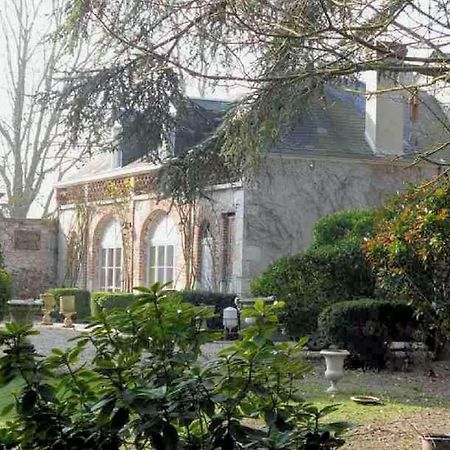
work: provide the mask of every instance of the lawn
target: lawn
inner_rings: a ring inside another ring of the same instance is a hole
[[[371,450],[387,449],[398,450],[414,448],[420,448],[420,434],[450,432],[450,362],[433,364],[433,370],[421,369],[409,373],[369,372],[356,371],[346,372],[345,378],[340,384],[341,392],[335,396],[325,393],[327,384],[324,379],[322,367],[315,367],[313,371],[302,384],[305,399],[323,406],[334,403],[340,404],[340,409],[328,417],[332,420],[351,422],[354,426],[347,439],[346,449]],[[354,395],[375,395],[383,401],[383,405],[369,406],[358,405],[349,399]]]

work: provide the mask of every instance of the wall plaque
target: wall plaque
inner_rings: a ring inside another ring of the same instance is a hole
[[[14,248],[20,250],[40,250],[41,246],[41,232],[34,230],[28,230],[18,229],[14,231]]]

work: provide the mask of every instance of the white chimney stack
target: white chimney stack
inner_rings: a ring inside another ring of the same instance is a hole
[[[404,153],[404,101],[401,91],[388,91],[393,88],[398,87],[396,80],[396,74],[379,71],[370,71],[365,74],[366,88],[367,95],[366,101],[365,133],[367,142],[375,154],[384,155],[400,155]],[[397,45],[395,49],[396,55],[398,59],[405,55],[406,49]]]
[[[111,169],[122,167],[122,149],[118,148],[111,152]],[[120,123],[116,121],[113,126],[111,130],[112,139],[115,145],[119,146],[121,137],[122,127]]]

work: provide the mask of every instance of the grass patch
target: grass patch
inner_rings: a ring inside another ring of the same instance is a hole
[[[338,385],[341,391],[333,396],[325,392],[328,385],[324,377],[324,369],[315,367],[313,371],[301,384],[301,390],[306,401],[322,406],[336,403],[341,405],[339,409],[328,417],[332,420],[347,421],[357,425],[368,423],[385,423],[400,417],[420,412],[426,408],[450,408],[450,395],[443,395],[438,391],[434,392],[426,387],[422,379],[408,378],[408,375],[397,373],[386,373],[347,371],[343,380]],[[357,395],[369,395],[378,397],[383,401],[383,405],[361,405],[352,401],[349,397]]]
[[[14,416],[14,409],[7,414],[2,414],[3,409],[14,401],[15,395],[19,394],[20,390],[23,386],[23,382],[20,378],[16,378],[6,385],[0,388],[0,426],[5,422],[10,419]]]

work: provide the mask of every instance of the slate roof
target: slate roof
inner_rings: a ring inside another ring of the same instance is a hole
[[[271,148],[270,152],[298,154],[329,155],[364,155],[369,156],[374,154],[365,139],[365,120],[364,116],[365,106],[364,97],[345,93],[339,89],[327,87],[323,93],[314,93],[305,100],[305,108],[293,123],[284,127],[276,144]]]
[[[203,141],[215,131],[222,121],[228,109],[232,106],[231,102],[216,100],[198,99],[192,98],[190,106],[187,111],[183,111],[182,115],[177,118],[177,129],[175,135],[174,151],[175,155],[182,153]]]
[[[375,155],[365,139],[365,106],[366,98],[363,93],[365,86],[361,83],[351,86],[353,90],[361,90],[361,95],[335,86],[327,86],[322,90],[310,95],[304,107],[292,124],[284,126],[276,143],[270,148],[269,152],[327,157],[334,156],[354,158],[381,158]],[[232,106],[232,102],[204,99],[192,99],[188,113],[179,118],[174,145],[174,154],[179,154],[199,143],[214,131],[220,124],[227,110]],[[405,100],[404,107],[404,155],[425,150],[430,143],[442,142],[450,138],[449,133],[443,129],[440,119],[449,122],[435,98],[422,92],[419,99],[422,105],[417,121],[412,122],[410,118],[410,106]],[[111,171],[111,154],[102,154],[94,157],[71,178],[77,178]],[[143,155],[147,152],[134,141],[128,146],[123,146],[132,149],[124,160],[127,167],[149,166]]]
[[[225,113],[232,103],[226,101],[192,98],[188,114],[178,119],[178,125],[174,140],[175,148],[174,147],[175,154],[179,154],[200,142],[210,134],[221,122]],[[64,182],[74,181],[80,178],[84,179],[104,173],[112,172],[125,168],[144,168],[150,166],[145,157],[146,151],[146,147],[134,141],[121,144],[121,149],[123,153],[123,167],[113,168],[113,157],[111,153],[102,153],[94,155],[80,168],[65,178]]]
[[[322,156],[376,157],[365,139],[365,108],[366,96],[361,93],[365,90],[365,85],[361,84],[355,87],[360,89],[361,94],[356,94],[341,88],[327,85],[322,92],[311,95],[305,107],[296,120],[282,131],[277,143],[271,148],[270,152]],[[434,144],[448,140],[450,135],[440,121],[449,122],[436,99],[428,94],[421,92],[419,98],[419,106],[420,110],[417,121],[412,121],[410,115],[410,106],[405,99],[403,104],[404,148],[404,154],[409,155],[426,150],[430,144]]]

